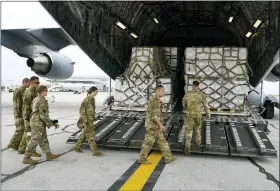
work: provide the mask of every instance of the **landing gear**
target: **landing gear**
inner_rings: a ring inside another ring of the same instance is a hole
[[[264,105],[265,110],[262,115],[264,119],[272,119],[274,116],[274,106],[272,102],[268,101],[266,101]]]
[[[265,119],[272,119],[274,116],[274,105],[271,101],[267,100],[264,102],[263,88],[263,83],[264,83],[262,80],[261,85],[261,104],[265,109],[266,110],[262,113],[262,117]],[[264,105],[263,105],[263,101],[264,103]]]

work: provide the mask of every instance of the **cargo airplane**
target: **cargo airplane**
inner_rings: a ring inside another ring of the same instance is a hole
[[[62,54],[58,51],[70,45],[77,45],[73,39],[61,28],[41,28],[37,29],[17,29],[1,30],[1,45],[12,50],[21,57],[28,58],[26,63],[28,67],[39,76],[51,79],[66,79],[71,77],[74,71],[74,62],[66,55]],[[248,100],[251,104],[261,108],[259,112],[262,112],[264,118],[269,119],[273,118],[274,114],[274,107],[279,108],[279,99],[272,95],[265,94],[261,85],[248,92]],[[272,81],[274,82],[279,80],[280,67],[279,60],[279,49],[274,58],[270,69],[265,72],[262,81]]]

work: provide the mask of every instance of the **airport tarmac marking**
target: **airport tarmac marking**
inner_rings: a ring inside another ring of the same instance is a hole
[[[152,152],[147,158],[152,164],[147,165],[143,164],[139,164],[137,161],[119,178],[108,190],[108,191],[115,190],[119,190],[123,191],[128,190],[152,190],[159,177],[165,166],[165,164],[163,161],[161,153],[157,152]]]

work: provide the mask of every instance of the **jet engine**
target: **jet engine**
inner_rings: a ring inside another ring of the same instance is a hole
[[[27,66],[38,75],[42,77],[47,77],[53,79],[66,79],[72,76],[72,75],[74,71],[74,63],[69,57],[59,53],[53,52],[50,52],[46,53],[41,53],[39,57],[28,58],[27,62]]]

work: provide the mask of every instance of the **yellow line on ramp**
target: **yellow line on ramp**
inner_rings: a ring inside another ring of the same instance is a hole
[[[148,180],[151,175],[160,161],[162,157],[161,153],[152,152],[147,158],[152,164],[147,165],[143,164],[142,163],[139,167],[132,175],[127,181],[121,188],[120,191],[130,191],[141,190],[145,184]]]

